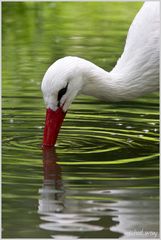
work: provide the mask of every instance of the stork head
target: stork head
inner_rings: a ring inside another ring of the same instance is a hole
[[[44,99],[46,106],[46,120],[45,125],[43,142],[43,146],[51,146],[55,145],[60,128],[65,117],[65,115],[70,105],[74,99],[78,94],[82,88],[83,83],[82,78],[83,78],[82,73],[79,62],[80,62],[80,58],[74,57],[66,57],[56,61],[56,62],[49,67],[44,76],[41,87],[43,94]]]

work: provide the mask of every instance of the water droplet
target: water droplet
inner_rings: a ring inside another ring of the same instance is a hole
[[[156,128],[155,127],[154,132],[157,132],[159,130]]]
[[[115,133],[109,133],[114,136],[118,134]]]
[[[9,121],[11,124],[14,123],[14,119],[10,119]]]
[[[126,129],[132,129],[132,126],[127,126]]]
[[[141,134],[137,136],[141,138],[145,136]]]
[[[143,132],[148,133],[150,131],[148,129],[144,129]]]
[[[42,129],[44,127],[42,126],[36,126],[37,129]]]
[[[121,123],[119,123],[115,125],[121,126],[124,124]]]
[[[134,141],[130,138],[128,138],[127,141],[129,143],[133,142]]]

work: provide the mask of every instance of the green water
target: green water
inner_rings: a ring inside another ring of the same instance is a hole
[[[71,106],[61,130],[57,144],[56,150],[49,151],[41,149],[42,138],[45,114],[45,109],[40,88],[42,77],[49,65],[59,58],[68,55],[75,55],[89,60],[109,71],[112,69],[122,51],[128,28],[134,16],[142,4],[141,2],[125,3],[111,3],[105,2],[97,3],[58,3],[54,2],[38,3],[34,2],[10,3],[2,3],[3,45],[2,49],[3,55],[2,71],[3,75],[3,150],[2,182],[3,202],[3,217],[2,221],[4,238],[72,238],[146,238],[159,238],[159,205],[158,201],[159,169],[158,151],[159,113],[158,93],[154,93],[130,102],[109,104],[90,97],[79,96]]]

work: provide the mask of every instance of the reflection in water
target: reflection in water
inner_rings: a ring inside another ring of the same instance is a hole
[[[61,169],[60,165],[57,164],[57,156],[53,150],[54,149],[44,149],[43,152],[43,158],[44,178],[44,183],[43,188],[38,191],[42,194],[41,195],[42,199],[40,199],[39,206],[39,213],[46,214],[54,213],[58,212],[62,212],[64,208],[63,203],[64,197],[64,193],[63,186],[61,178]]]
[[[43,151],[43,159],[44,177],[43,188],[39,190],[41,197],[39,201],[39,208],[38,212],[41,216],[41,219],[46,222],[40,225],[40,228],[48,230],[57,231],[95,231],[99,231],[103,229],[103,227],[94,225],[86,224],[86,222],[97,221],[101,218],[99,217],[92,217],[87,215],[81,214],[77,214],[81,207],[79,200],[73,201],[65,197],[65,191],[63,188],[63,182],[61,178],[61,168],[59,164],[57,164],[58,159],[54,149],[46,148]]]
[[[44,176],[43,187],[39,190],[40,196],[38,213],[40,214],[40,218],[43,222],[40,226],[41,229],[53,231],[53,232],[61,235],[62,231],[68,235],[71,231],[71,235],[75,232],[85,233],[86,231],[91,232],[92,237],[96,236],[99,237],[99,231],[101,231],[101,236],[108,237],[109,231],[122,238],[154,238],[158,237],[158,226],[155,225],[158,221],[157,209],[158,209],[157,201],[149,196],[149,190],[144,189],[111,189],[111,185],[105,189],[94,190],[87,188],[87,191],[83,192],[86,197],[81,196],[81,192],[73,190],[65,189],[62,178],[63,179],[61,167],[58,163],[58,158],[55,150],[47,148],[43,150],[43,160]],[[92,195],[94,199],[89,199],[87,198]],[[92,233],[97,231],[98,235]],[[152,195],[154,196],[154,191]]]

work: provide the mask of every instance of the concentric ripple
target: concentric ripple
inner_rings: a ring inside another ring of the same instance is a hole
[[[143,161],[151,159],[158,156],[158,121],[156,118],[152,119],[152,115],[148,114],[148,122],[146,117],[141,117],[140,114],[134,114],[133,111],[128,113],[128,117],[125,117],[126,111],[121,111],[121,115],[118,111],[116,118],[116,111],[109,109],[105,110],[106,105],[104,103],[102,107],[103,110],[97,118],[96,122],[96,113],[97,105],[93,110],[93,114],[91,111],[90,118],[86,108],[86,111],[79,109],[79,115],[72,110],[68,114],[65,122],[61,130],[56,146],[57,152],[62,155],[67,155],[72,154],[82,156],[82,160],[80,161],[76,160],[75,162],[71,161],[66,162],[62,161],[61,164],[114,164]],[[36,136],[22,128],[15,136],[8,137],[8,135],[3,139],[5,149],[33,152],[40,152],[43,130],[43,126],[37,126],[34,130],[36,129]],[[91,160],[83,160],[83,156],[88,154],[94,154],[100,158],[99,161],[93,159]],[[18,120],[10,120],[10,126],[16,125]],[[153,143],[153,149],[148,147]],[[100,154],[104,154],[102,159]],[[146,116],[146,110],[143,115]],[[13,135],[11,130],[10,134]],[[81,100],[82,104],[84,100]],[[90,100],[89,105],[90,107]]]
[[[138,146],[142,146],[143,144],[148,145],[151,141],[156,145],[159,141],[154,133],[145,134],[146,132],[145,130],[141,131],[137,131],[131,130],[130,131],[122,129],[102,128],[94,127],[96,128],[88,127],[83,127],[79,126],[75,127],[69,126],[65,126],[61,132],[59,139],[55,146],[62,150],[62,153],[69,153],[70,148],[72,153],[95,153],[113,151],[113,150],[122,148],[126,146],[136,147]],[[30,134],[30,136],[26,133],[22,133],[23,136],[4,137],[3,142],[6,148],[8,144],[11,148],[13,147],[21,149],[22,148],[36,150],[37,147],[41,145],[41,140],[42,142],[41,136],[34,136]],[[43,135],[43,131],[42,129],[41,135]]]

